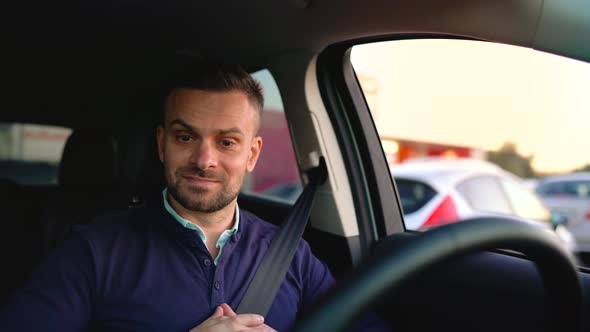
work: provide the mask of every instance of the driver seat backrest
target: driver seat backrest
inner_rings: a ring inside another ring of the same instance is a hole
[[[127,191],[118,184],[119,176],[119,160],[116,141],[113,136],[101,129],[86,128],[74,131],[65,144],[58,175],[58,188],[55,194],[49,200],[43,212],[41,220],[41,228],[43,232],[42,246],[44,254],[60,244],[68,235],[75,225],[88,223],[100,214],[117,209],[126,209],[128,201]]]
[[[73,132],[66,142],[58,172],[58,186],[32,188],[28,191],[23,186],[6,182],[3,189],[10,193],[12,204],[2,211],[7,220],[5,234],[11,238],[4,241],[3,259],[9,268],[3,276],[0,291],[0,306],[18,288],[25,284],[33,270],[49,251],[60,244],[75,225],[88,222],[98,215],[118,207],[126,207],[127,200],[120,195],[125,193],[117,187],[118,161],[116,143],[112,135],[96,129],[84,129]],[[35,193],[41,192],[42,188],[42,200],[37,201]]]

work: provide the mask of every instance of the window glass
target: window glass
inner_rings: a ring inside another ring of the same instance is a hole
[[[451,39],[416,39],[365,44],[352,47],[351,61],[382,142],[383,151],[391,168],[405,165],[409,176],[418,181],[437,184],[437,190],[446,191],[456,187],[465,202],[454,199],[459,221],[481,211],[515,214],[532,220],[548,213],[567,216],[567,224],[556,233],[568,248],[590,248],[590,230],[587,226],[588,205],[586,201],[580,202],[579,196],[589,197],[590,187],[584,175],[590,173],[590,146],[587,142],[590,114],[588,91],[590,84],[590,64],[526,48],[480,41]],[[406,218],[406,228],[421,229],[436,208]],[[570,182],[547,184],[550,177],[566,177]],[[536,184],[541,184],[539,200],[533,197]],[[456,176],[443,177],[442,169],[456,172]],[[412,173],[414,166],[417,170],[430,167],[430,172]],[[463,183],[456,182],[467,178],[474,178]]]
[[[436,191],[431,187],[421,182],[407,179],[395,178],[404,213],[409,214],[417,211],[425,205],[436,195]]]
[[[264,69],[251,74],[262,85],[265,101],[259,133],[263,140],[263,145],[260,157],[253,172],[247,175],[241,192],[294,203],[302,190],[300,178],[294,150],[285,115],[282,101],[278,87],[271,74],[268,70]]]
[[[457,190],[475,211],[508,214],[512,214],[512,210],[509,202],[500,185],[497,178],[489,176],[482,176],[469,179],[463,182],[457,186]]]
[[[540,186],[536,188],[536,190],[539,195],[544,197],[555,196],[560,192],[560,187],[561,187],[560,183],[545,183],[547,184],[538,185]]]
[[[549,221],[550,217],[549,212],[536,196],[536,195],[525,187],[509,179],[503,179],[502,182],[503,187],[509,199],[515,213],[517,215],[521,217],[542,221]]]
[[[0,123],[0,178],[4,181],[9,181],[27,185],[56,184],[59,164],[65,143],[71,132],[71,129],[61,127],[14,123]]]
[[[541,196],[546,197],[569,197],[586,198],[590,198],[590,180],[586,181],[575,181],[553,182],[540,185],[537,191]]]
[[[575,196],[579,198],[589,198],[590,196],[590,180],[588,181],[572,181],[570,184],[572,188]]]

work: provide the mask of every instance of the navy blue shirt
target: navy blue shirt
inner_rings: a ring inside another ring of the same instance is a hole
[[[226,302],[234,309],[238,307],[277,228],[241,209],[239,229],[226,244],[216,266],[213,259],[195,231],[182,227],[162,206],[135,209],[104,217],[89,225],[82,226],[38,268],[25,288],[17,292],[0,317],[0,328],[4,331],[84,331],[88,330],[109,331],[188,331],[209,317],[218,305]],[[308,244],[301,241],[286,277],[264,322],[278,331],[287,331],[294,323],[298,313],[322,296],[335,282],[325,264],[313,256]]]

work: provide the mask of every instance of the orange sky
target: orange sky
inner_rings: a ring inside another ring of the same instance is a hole
[[[407,40],[358,46],[353,49],[352,60],[356,71],[377,80],[379,92],[377,100],[378,112],[374,114],[379,133],[389,136],[471,146],[495,150],[507,141],[515,142],[522,154],[529,155],[534,154],[533,167],[539,172],[563,172],[590,163],[590,92],[590,64],[518,47],[480,42],[455,40]]]

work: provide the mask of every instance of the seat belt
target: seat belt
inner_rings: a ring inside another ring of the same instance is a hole
[[[319,165],[307,171],[309,182],[291,209],[275,235],[253,278],[246,293],[236,311],[238,314],[249,313],[254,313],[265,316],[269,310],[284,279],[291,263],[308,221],[317,189],[327,179],[327,169],[324,158],[320,157]]]

